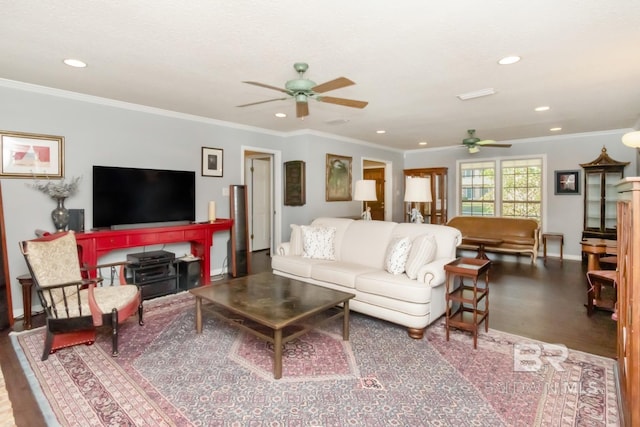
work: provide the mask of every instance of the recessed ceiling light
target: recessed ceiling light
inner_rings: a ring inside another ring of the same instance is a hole
[[[376,133],[379,134],[385,134],[386,132],[386,130],[376,130]]]
[[[487,88],[479,90],[470,92],[469,92],[462,94],[456,96],[461,100],[467,100],[471,99],[485,96],[492,95],[496,93],[494,89],[492,88]]]
[[[537,112],[547,111],[551,108],[548,106],[540,106],[533,109]]]
[[[498,62],[501,65],[510,65],[519,62],[521,59],[521,57],[517,56],[508,56],[500,59]]]
[[[283,118],[287,117],[287,114],[283,113],[275,113],[275,116],[279,118]]]
[[[556,132],[562,130],[562,128],[560,127],[555,127],[548,129],[553,132]]]
[[[76,59],[65,59],[63,62],[67,65],[72,67],[79,68],[83,68],[87,67],[87,64],[84,62],[80,60]]]
[[[418,144],[422,146],[424,146],[428,144],[426,141],[420,141]]]

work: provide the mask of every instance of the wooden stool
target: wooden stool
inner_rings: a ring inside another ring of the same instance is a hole
[[[544,263],[546,263],[547,257],[547,239],[558,239],[560,243],[560,258],[561,264],[563,261],[563,249],[564,237],[563,233],[552,232],[542,233],[543,251],[544,259]]]

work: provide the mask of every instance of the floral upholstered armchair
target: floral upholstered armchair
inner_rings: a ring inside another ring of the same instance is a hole
[[[118,326],[137,310],[139,324],[143,325],[143,309],[140,289],[136,285],[118,284],[103,287],[102,278],[83,278],[74,231],[68,231],[47,236],[42,238],[21,242],[20,246],[33,280],[37,294],[46,313],[46,335],[42,361],[46,360],[50,354],[61,348],[83,343],[92,344],[95,340],[95,328],[104,325],[110,325],[112,329],[112,354],[115,358],[118,354]]]

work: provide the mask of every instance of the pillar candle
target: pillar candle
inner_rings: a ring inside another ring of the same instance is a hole
[[[214,201],[210,201],[208,205],[208,217],[209,221],[215,221],[216,219],[215,207],[215,203]]]

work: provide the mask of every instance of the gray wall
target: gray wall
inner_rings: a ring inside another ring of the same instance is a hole
[[[621,138],[625,131],[621,130],[568,135],[512,141],[500,141],[513,143],[512,148],[482,148],[480,152],[472,155],[462,147],[428,150],[416,150],[405,153],[405,168],[434,167],[448,167],[448,197],[449,219],[459,214],[457,203],[457,160],[479,160],[495,158],[516,158],[520,156],[544,155],[546,159],[546,168],[544,172],[545,188],[542,225],[542,231],[563,232],[565,237],[564,255],[570,259],[580,259],[581,255],[580,241],[583,228],[583,186],[584,174],[579,164],[593,161],[600,155],[602,148],[606,147],[608,155],[615,160],[630,163],[625,169],[625,176],[635,176],[637,157],[636,150],[622,145]],[[581,195],[554,195],[554,174],[555,170],[580,170]],[[554,253],[558,252],[557,242],[548,246]]]
[[[325,159],[327,153],[353,157],[353,181],[362,178],[362,158],[390,162],[392,178],[389,184],[392,197],[392,220],[403,221],[403,168],[449,167],[449,217],[456,215],[456,160],[461,159],[479,159],[502,156],[506,157],[546,154],[546,199],[543,230],[565,232],[565,252],[569,258],[579,258],[582,226],[582,196],[555,196],[553,188],[553,171],[579,169],[579,164],[595,159],[604,145],[613,159],[632,162],[624,173],[631,177],[638,169],[636,151],[623,145],[620,141],[623,130],[514,141],[511,149],[487,148],[472,156],[461,148],[415,150],[403,153],[362,142],[313,133],[284,134],[163,111],[11,82],[0,81],[0,130],[65,136],[65,177],[83,176],[79,193],[66,201],[67,208],[85,208],[86,228],[92,228],[92,165],[105,165],[192,170],[196,172],[196,221],[206,220],[208,200],[216,201],[218,218],[229,217],[229,202],[221,189],[243,182],[241,150],[245,146],[281,152],[281,161],[302,160],[306,162],[307,204],[301,207],[277,206],[281,213],[281,240],[288,241],[291,223],[306,224],[318,216],[359,216],[361,202],[325,202]],[[15,277],[28,271],[18,249],[18,241],[33,238],[35,229],[53,229],[50,214],[55,205],[47,196],[29,187],[33,180],[2,178],[2,184],[6,237],[14,316],[22,315],[21,290]],[[220,178],[202,177],[200,173],[201,147],[224,148],[224,176]],[[212,255],[212,272],[221,271],[227,255],[228,232],[215,234]],[[180,256],[190,250],[185,243],[165,247]],[[104,261],[123,259],[129,249],[109,254]]]
[[[307,204],[302,207],[277,206],[282,212],[282,234],[278,240],[288,240],[290,223],[304,224],[318,216],[355,216],[360,214],[360,202],[325,202],[325,155],[329,153],[353,157],[353,180],[361,179],[362,173],[362,156],[393,162],[394,174],[402,176],[402,153],[367,144],[340,140],[323,135],[299,134],[293,136],[183,115],[48,89],[0,81],[0,130],[65,136],[65,177],[83,176],[78,194],[68,199],[65,204],[67,208],[85,208],[85,227],[92,228],[92,165],[103,165],[196,171],[196,221],[206,221],[208,201],[215,200],[218,218],[229,217],[229,201],[221,189],[243,182],[241,150],[244,146],[280,151],[283,160],[304,160],[307,165]],[[21,289],[15,278],[28,271],[18,248],[18,241],[33,238],[35,229],[54,230],[50,215],[56,204],[49,197],[29,187],[33,180],[27,179],[1,178],[9,269],[14,316],[23,315]],[[201,177],[201,147],[223,148],[224,152],[224,176],[220,178]],[[212,270],[221,271],[227,255],[228,232],[215,233],[212,254]],[[181,256],[190,250],[186,243],[162,247]],[[103,261],[122,259],[134,248],[110,253]]]

